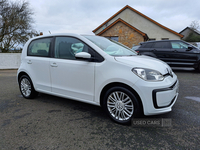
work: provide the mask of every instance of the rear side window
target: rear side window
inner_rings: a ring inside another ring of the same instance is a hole
[[[170,46],[169,42],[155,42],[154,47],[155,48],[161,48],[165,49],[169,48],[170,50]]]
[[[31,42],[28,48],[28,52],[27,53],[28,56],[33,56],[48,57],[49,55],[51,42],[52,40],[52,38],[44,38],[42,39],[38,39]]]
[[[154,43],[152,41],[151,43],[150,43],[143,44],[145,45],[141,47],[145,48],[152,48],[152,47]]]

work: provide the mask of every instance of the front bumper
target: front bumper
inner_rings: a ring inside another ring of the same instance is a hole
[[[152,95],[153,100],[153,104],[156,109],[168,107],[172,105],[177,98],[178,96],[179,88],[179,84],[178,80],[170,87],[161,89],[157,89],[153,90]]]
[[[160,82],[148,82],[141,79],[141,80],[136,84],[141,86],[134,87],[138,93],[141,99],[143,105],[144,115],[153,115],[160,114],[164,113],[169,112],[172,110],[172,107],[175,103],[178,97],[179,93],[179,82],[176,75],[174,74],[173,73],[173,77],[169,76],[162,81]]]

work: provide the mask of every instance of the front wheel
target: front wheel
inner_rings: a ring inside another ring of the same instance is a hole
[[[193,68],[198,72],[200,72],[200,63],[197,68]]]
[[[141,111],[141,107],[139,104],[137,99],[132,92],[127,89],[123,87],[111,87],[106,93],[104,97],[104,107],[106,111],[111,119],[118,123],[125,124],[130,123],[131,119],[132,118],[137,115]]]
[[[31,80],[27,75],[23,75],[22,77],[21,75],[19,82],[19,86],[21,93],[22,94],[24,98],[30,99],[34,98],[38,95],[38,91],[37,93],[34,88]]]

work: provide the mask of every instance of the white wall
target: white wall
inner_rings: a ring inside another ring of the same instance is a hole
[[[18,69],[20,65],[21,61],[21,53],[0,53],[0,69]]]

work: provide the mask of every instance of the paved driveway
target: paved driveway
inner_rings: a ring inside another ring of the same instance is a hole
[[[44,94],[40,94],[36,99],[32,100],[25,99],[21,96],[16,79],[16,70],[0,70],[0,149],[11,150],[46,150],[60,150],[69,149],[73,150],[88,149],[100,149],[104,150],[109,149],[163,149],[200,149],[200,74],[192,70],[175,70],[176,75],[177,74],[180,81],[180,95],[174,107],[172,112],[158,116],[144,117],[149,119],[154,118],[167,118],[172,120],[172,127],[137,127],[120,125],[115,123],[110,120],[100,107],[95,106]]]

